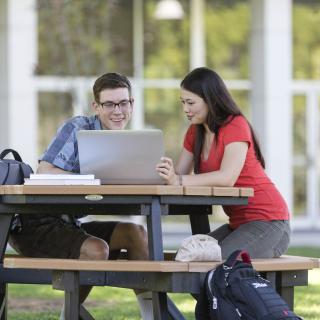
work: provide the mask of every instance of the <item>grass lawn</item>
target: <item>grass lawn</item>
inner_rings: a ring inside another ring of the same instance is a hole
[[[37,285],[20,285],[14,284],[9,286],[9,301],[8,320],[49,320],[58,319],[63,297],[63,292],[52,290],[51,286]],[[120,320],[125,319],[136,320],[140,319],[139,312],[135,296],[131,290],[103,287],[94,288],[86,302],[86,305],[96,320]],[[309,272],[309,287],[297,287],[295,290],[295,311],[306,320],[320,320],[320,310],[319,306],[320,296],[320,269]],[[183,312],[187,319],[194,319],[194,311],[195,301],[187,294],[176,294],[170,295],[179,309]],[[320,248],[293,248],[288,250],[288,254],[316,257],[320,257]]]

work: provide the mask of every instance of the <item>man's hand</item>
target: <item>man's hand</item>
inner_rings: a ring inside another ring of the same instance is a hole
[[[179,176],[175,173],[174,168],[173,162],[171,158],[166,157],[163,157],[160,159],[160,163],[157,164],[156,169],[160,177],[164,179],[167,185],[179,185]]]

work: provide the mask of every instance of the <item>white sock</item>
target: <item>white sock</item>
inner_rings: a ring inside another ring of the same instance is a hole
[[[65,304],[63,304],[60,315],[60,319],[59,317],[60,320],[65,320],[65,314],[64,316],[65,310]]]
[[[144,292],[139,294],[137,294],[137,298],[140,308],[140,312],[143,320],[153,320],[153,311],[152,298],[152,294],[149,290],[148,292]]]

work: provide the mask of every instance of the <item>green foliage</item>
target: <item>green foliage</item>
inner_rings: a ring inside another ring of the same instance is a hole
[[[36,73],[43,75],[98,75],[108,71],[116,71],[132,75],[132,40],[131,36],[132,24],[132,2],[124,0],[114,1],[110,0],[106,1],[94,0],[86,1],[42,0],[38,0],[38,15],[39,63],[37,67]]]
[[[320,247],[290,247],[287,252],[286,254],[291,255],[300,256],[311,257],[320,258]],[[320,278],[318,278],[319,280],[320,282]]]
[[[179,98],[179,94],[178,90],[161,90],[149,89],[145,91],[145,103],[146,107],[145,120],[147,127],[159,128],[163,130],[166,150],[166,155],[171,157],[177,159],[182,149],[183,137],[187,127],[187,124],[184,118],[181,105]]]
[[[306,207],[306,152],[306,100],[304,96],[297,96],[299,95],[293,97],[293,150],[294,156],[301,160],[296,165],[294,171],[294,211],[295,215],[300,215],[305,213]]]
[[[227,79],[245,79],[249,78],[249,34],[251,21],[250,16],[250,6],[247,2],[239,1],[229,1],[229,5],[226,5],[225,1],[209,1],[207,5],[206,18],[207,46],[207,65],[215,70]]]
[[[10,318],[8,319],[17,320],[57,320],[59,315],[59,313],[57,312],[13,312],[9,314]]]
[[[318,278],[318,285],[308,285],[308,287],[300,287],[295,289],[295,312],[300,315],[306,320],[316,320],[320,319],[320,310],[319,306],[320,292],[320,282],[319,284],[320,272],[309,272]]]
[[[320,5],[319,1],[315,0],[306,5],[303,1],[297,1],[293,7],[293,70],[294,78],[299,79],[320,79],[320,27],[319,29],[320,21]]]
[[[133,20],[133,6],[132,1],[121,0],[117,1],[110,0],[106,1],[94,0],[89,1],[61,0],[38,0],[39,23],[38,28],[39,50],[39,63],[37,67],[37,74],[70,75],[95,75],[100,74],[106,70],[117,70],[129,75],[133,74],[133,36],[132,32]],[[206,1],[205,21],[207,65],[217,70],[225,78],[249,78],[249,44],[251,17],[249,1],[226,0]],[[156,0],[144,0],[144,40],[145,74],[146,78],[180,78],[189,70],[190,22],[190,9],[188,0],[182,1],[186,14],[185,19],[178,21],[171,21],[155,20],[153,16],[156,4]],[[293,68],[294,78],[301,79],[320,79],[320,3],[315,0],[307,2],[302,0],[293,2]]]
[[[181,20],[158,20],[154,19],[154,16],[156,1],[144,1],[145,5],[145,27],[144,36],[145,40],[144,44],[145,64],[145,78],[180,78],[185,75],[189,68],[189,30],[190,26],[188,18]],[[184,1],[184,7],[186,12],[188,12],[188,1]]]
[[[62,125],[64,121],[72,116],[72,99],[71,94],[65,93],[58,93],[40,92],[38,96],[39,101],[38,118],[39,120],[38,125],[39,131],[45,133],[38,135],[38,154],[42,154],[52,139],[56,134],[57,128]]]

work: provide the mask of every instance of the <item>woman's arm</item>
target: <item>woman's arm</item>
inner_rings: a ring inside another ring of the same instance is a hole
[[[189,174],[192,172],[194,163],[194,158],[193,153],[190,152],[186,149],[184,147],[180,155],[176,166],[175,167],[175,173],[179,175],[188,174]]]
[[[157,168],[159,175],[168,183],[166,184],[177,185],[181,182],[183,185],[216,186],[224,186],[226,187],[234,185],[238,178],[244,165],[248,149],[248,142],[232,142],[225,147],[224,153],[221,164],[220,169],[216,171],[206,173],[196,174],[197,175],[186,174],[180,171],[176,174],[173,169],[173,164],[171,159],[165,158]],[[181,161],[181,168],[184,168],[183,163],[185,162]],[[182,174],[181,179],[179,179],[179,174]]]

